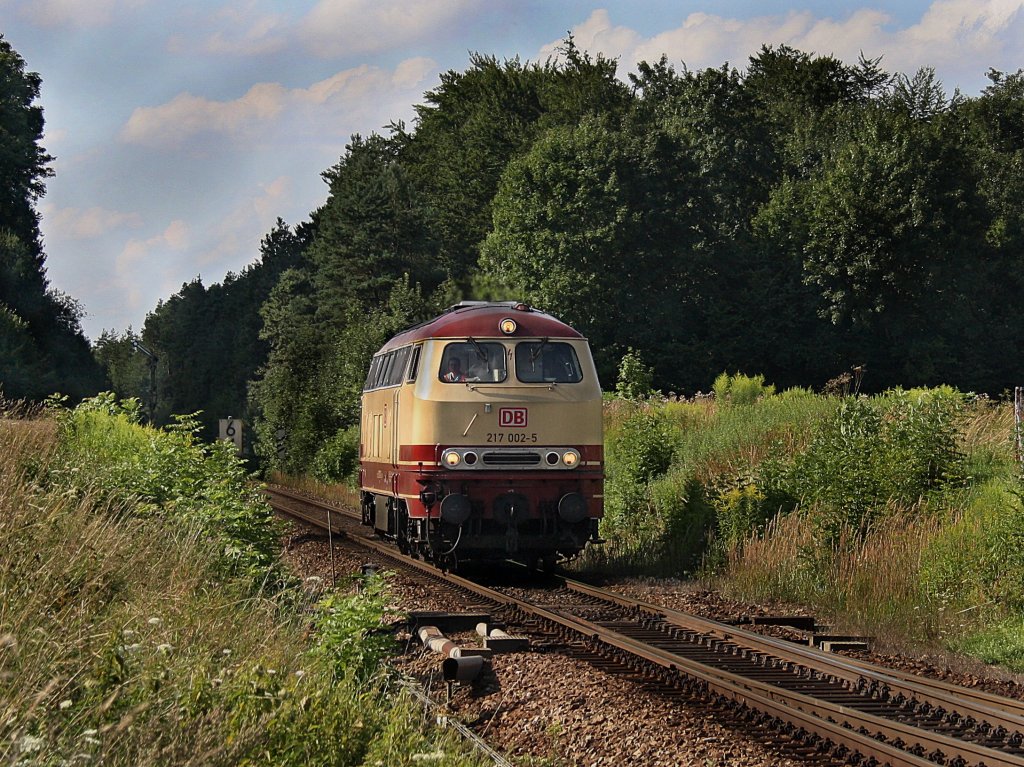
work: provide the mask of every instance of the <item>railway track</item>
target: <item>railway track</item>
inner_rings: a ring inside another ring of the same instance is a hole
[[[474,602],[503,610],[508,619],[560,638],[565,645],[586,656],[629,669],[661,685],[737,711],[742,718],[772,729],[806,750],[846,760],[851,764],[911,767],[939,764],[951,767],[1024,767],[1024,703],[857,661],[630,598],[568,579],[559,579],[556,590],[543,592],[539,602],[520,590],[490,588],[402,555],[390,544],[353,532],[351,519],[359,516],[282,489],[267,489],[273,506],[279,512],[324,529],[330,520],[332,530],[403,566],[417,568],[426,578],[472,595]]]

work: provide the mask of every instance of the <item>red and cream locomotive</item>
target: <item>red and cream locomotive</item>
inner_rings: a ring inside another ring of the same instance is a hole
[[[462,302],[436,318],[399,333],[374,355],[363,391],[360,448],[360,480],[363,521],[385,537],[393,538],[404,552],[431,559],[444,568],[454,568],[459,560],[508,558],[549,568],[560,558],[577,555],[589,541],[596,541],[603,504],[603,459],[601,392],[589,346],[581,334],[548,314],[518,303]]]

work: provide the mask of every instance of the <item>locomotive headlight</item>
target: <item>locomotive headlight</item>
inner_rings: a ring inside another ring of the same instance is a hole
[[[517,325],[516,321],[510,318],[505,318],[500,321],[499,328],[504,335],[513,335],[517,329]]]
[[[455,450],[446,450],[442,456],[442,461],[448,468],[453,468],[459,465],[462,460],[461,455]]]
[[[578,451],[574,450],[568,450],[562,454],[562,461],[565,466],[569,468],[572,468],[578,465],[580,460],[580,455]]]

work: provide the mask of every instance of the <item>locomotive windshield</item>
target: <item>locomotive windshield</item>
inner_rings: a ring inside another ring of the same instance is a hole
[[[505,360],[505,347],[499,343],[478,342],[472,339],[466,342],[449,343],[444,350],[438,375],[441,381],[449,383],[472,382],[504,382],[507,376]]]
[[[576,352],[570,344],[544,341],[534,342],[523,342],[517,344],[515,351],[516,374],[519,381],[526,383],[579,383],[582,379],[582,373]]]

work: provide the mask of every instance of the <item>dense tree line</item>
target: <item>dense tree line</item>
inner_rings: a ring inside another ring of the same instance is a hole
[[[48,166],[52,159],[40,145],[44,124],[42,108],[36,104],[41,82],[38,74],[26,71],[24,60],[0,34],[0,394],[11,399],[39,399],[59,391],[77,399],[96,392],[103,386],[103,371],[94,360],[80,326],[82,311],[76,300],[52,287],[47,278],[36,203],[45,191],[44,180],[53,173]]]
[[[659,62],[641,64],[626,82],[618,78],[616,62],[579,51],[569,39],[557,61],[526,63],[475,55],[464,72],[448,71],[417,107],[415,125],[394,124],[386,135],[354,136],[338,163],[323,174],[331,190],[327,202],[294,231],[281,224],[267,238],[261,263],[221,286],[187,285],[151,315],[142,334],[161,354],[161,399],[170,410],[246,411],[260,430],[259,452],[275,456],[275,432],[288,430],[286,468],[300,469],[357,418],[358,394],[369,355],[392,332],[461,298],[522,298],[569,321],[591,337],[606,388],[629,347],[653,368],[655,387],[686,392],[707,388],[721,370],[760,372],[778,386],[816,386],[857,364],[867,369],[867,388],[945,383],[995,394],[1018,382],[1024,330],[1013,309],[1024,279],[1024,75],[991,71],[989,85],[978,97],[948,96],[931,71],[890,76],[875,59],[850,64],[784,47],[765,47],[741,70],[727,66],[696,71]],[[288,258],[267,263],[268,242],[288,250]],[[237,357],[226,368],[223,353],[235,346]]]

